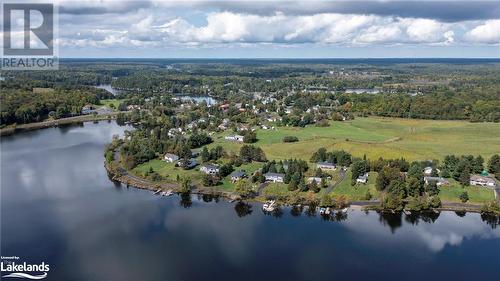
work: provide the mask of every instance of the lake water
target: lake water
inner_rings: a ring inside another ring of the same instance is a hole
[[[401,215],[382,216],[374,212],[349,211],[346,216],[333,221],[325,221],[319,215],[313,216],[284,209],[277,216],[265,215],[258,204],[253,204],[250,211],[245,206],[205,197],[159,197],[149,192],[117,185],[109,180],[103,166],[103,147],[114,134],[121,134],[125,129],[113,123],[103,122],[69,127],[38,130],[1,138],[1,256],[18,256],[24,261],[36,263],[45,262],[50,265],[47,280],[313,280],[500,280],[500,227],[494,228],[477,214],[467,214],[463,218],[452,212],[443,212],[439,215],[418,218]]]
[[[361,93],[373,94],[377,94],[382,92],[378,89],[359,88],[353,88],[351,89],[346,89],[345,92],[346,93],[363,94]]]
[[[120,90],[112,87],[111,84],[103,84],[95,86],[95,88],[103,89],[114,95],[116,95],[124,92],[124,90]]]
[[[207,105],[215,105],[217,102],[217,100],[209,96],[198,96],[182,95],[178,95],[177,97],[184,101],[191,101],[195,103],[199,103],[203,102],[203,101],[207,103]]]

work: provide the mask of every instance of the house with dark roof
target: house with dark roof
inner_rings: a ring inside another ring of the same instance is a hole
[[[234,171],[234,172],[230,174],[230,177],[232,182],[236,182],[238,180],[245,178],[247,176],[245,171]]]

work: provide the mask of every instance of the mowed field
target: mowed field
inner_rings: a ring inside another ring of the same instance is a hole
[[[482,155],[486,160],[496,153],[500,153],[500,123],[472,123],[465,121],[444,121],[386,118],[375,118],[371,117],[339,122],[331,122],[331,127],[317,127],[311,126],[304,128],[278,127],[273,130],[257,130],[258,141],[255,145],[260,146],[264,151],[268,159],[301,158],[307,160],[319,147],[324,147],[329,150],[343,149],[355,156],[362,157],[365,153],[369,159],[384,158],[398,158],[403,157],[409,160],[443,159],[446,154],[463,154]],[[224,136],[231,134],[230,132],[225,132],[214,137],[215,142],[209,146],[221,145],[228,151],[237,153],[242,144],[232,142],[224,140]],[[283,136],[295,136],[299,138],[299,142],[293,143],[282,143]]]

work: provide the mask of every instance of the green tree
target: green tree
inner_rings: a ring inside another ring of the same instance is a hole
[[[470,183],[470,172],[468,168],[462,170],[459,176],[459,178],[458,180],[462,186],[468,186]]]
[[[210,154],[206,146],[204,146],[200,154],[201,158],[201,161],[204,163],[210,161]]]
[[[461,193],[459,197],[460,200],[464,203],[468,201],[469,199],[468,193],[465,191]]]
[[[388,187],[391,181],[401,178],[400,173],[398,168],[393,168],[386,166],[379,173],[376,180],[376,187],[378,191],[384,190]]]

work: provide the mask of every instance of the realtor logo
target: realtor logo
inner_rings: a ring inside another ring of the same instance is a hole
[[[3,3],[2,8],[3,22],[3,46],[2,69],[9,70],[16,70],[57,69],[57,58],[54,31],[55,31],[56,19],[55,7],[53,3]]]

